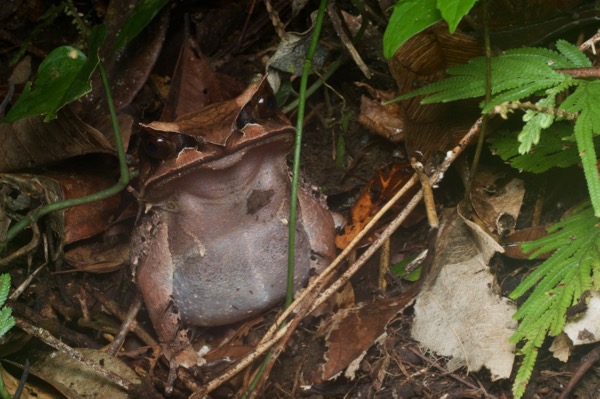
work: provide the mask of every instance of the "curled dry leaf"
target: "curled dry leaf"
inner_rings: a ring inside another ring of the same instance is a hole
[[[446,69],[452,66],[465,63],[470,59],[483,53],[479,43],[472,37],[458,31],[451,35],[446,25],[439,23],[412,37],[396,52],[390,62],[390,70],[397,84],[400,94],[405,94],[425,84],[438,80],[444,76]],[[421,97],[417,97],[400,103],[404,109],[405,123],[405,146],[410,157],[417,153],[422,154],[424,160],[428,161],[432,155],[439,153],[445,154],[449,148],[453,148],[464,135],[479,114],[478,105],[464,102],[430,104],[424,105],[420,104]]]

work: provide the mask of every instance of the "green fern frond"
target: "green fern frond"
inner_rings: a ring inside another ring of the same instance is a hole
[[[513,317],[521,322],[510,340],[514,343],[525,342],[520,352],[524,357],[513,386],[513,392],[517,399],[521,396],[530,377],[537,353],[543,342],[546,335],[555,336],[562,331],[566,322],[566,310],[576,303],[585,291],[600,288],[595,284],[599,281],[600,269],[600,220],[595,217],[591,204],[587,202],[574,210],[573,214],[551,227],[547,236],[535,241],[522,244],[522,249],[526,252],[534,251],[531,258],[544,253],[555,251],[552,255],[532,272],[509,296],[515,300],[533,288],[532,292]]]
[[[15,325],[15,321],[11,314],[11,309],[4,306],[7,299],[10,288],[10,274],[2,274],[0,277],[0,338],[9,330]]]
[[[578,47],[564,40],[561,39],[556,42],[556,46],[560,53],[564,55],[576,68],[584,68],[591,67],[592,63],[588,57],[584,53],[580,51]]]
[[[538,351],[537,347],[533,346],[530,348],[523,348],[522,351],[524,354],[521,364],[517,372],[513,386],[513,392],[515,399],[521,398],[525,392],[525,390],[530,378],[538,356]],[[546,335],[541,334],[543,340]]]
[[[560,85],[568,87],[573,84],[574,78],[554,70],[561,68],[576,68],[583,61],[573,52],[571,47],[563,44],[561,48],[565,54],[542,48],[531,48],[513,49],[491,60],[492,72],[492,101],[482,112],[489,112],[495,105],[508,101],[516,101],[541,91],[547,90]],[[469,98],[483,97],[485,93],[485,57],[477,57],[470,60],[467,64],[454,66],[446,71],[449,77],[407,94],[397,97],[396,101],[408,99],[417,96],[424,96],[422,103],[446,102]]]

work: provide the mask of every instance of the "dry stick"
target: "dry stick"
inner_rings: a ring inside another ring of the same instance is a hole
[[[137,297],[126,313],[110,298],[107,295],[100,291],[86,286],[85,289],[88,292],[106,308],[109,312],[115,316],[122,322],[128,319],[133,312],[132,307],[134,308],[138,306],[137,301],[141,302],[141,298]],[[137,323],[130,328],[146,345],[153,346],[158,346],[158,343],[146,330]],[[122,324],[121,328],[123,328]]]
[[[558,399],[564,399],[568,398],[571,392],[575,387],[580,380],[585,374],[596,362],[600,360],[600,347],[596,347],[588,354],[584,357],[582,362],[576,371],[572,376],[568,383],[561,393]]]
[[[23,282],[19,287],[17,287],[9,297],[10,300],[15,301],[19,298],[19,297],[24,291],[31,283],[36,276],[41,272],[41,270],[47,266],[47,262],[45,262],[31,273],[29,275]]]
[[[136,317],[142,305],[141,297],[139,294],[135,296],[133,303],[130,306],[121,325],[118,333],[107,349],[106,352],[114,357],[118,353],[122,346],[128,333],[134,329],[137,324]]]
[[[591,48],[594,55],[596,55],[595,43],[599,42],[600,40],[600,29],[596,34],[586,41],[579,46],[580,51],[585,51],[589,48]]]
[[[126,390],[131,391],[134,386],[132,382],[111,371],[108,370],[97,363],[82,355],[81,353],[67,345],[53,336],[49,331],[31,324],[26,320],[19,317],[15,317],[16,326],[20,328],[29,334],[39,339],[48,345],[60,351],[91,368],[96,372],[107,378]]]
[[[330,20],[335,31],[338,36],[342,42],[348,52],[361,71],[365,76],[369,80],[372,76],[372,74],[360,55],[353,43],[346,33],[342,25],[341,19],[333,2],[329,2],[327,7],[327,11],[330,17]]]
[[[265,335],[255,350],[237,363],[228,371],[210,382],[200,390],[193,393],[189,399],[198,399],[202,398],[238,373],[267,351],[284,336],[288,334],[289,327],[298,324],[295,322],[311,312],[343,286],[350,278],[382,244],[385,239],[399,226],[418,203],[423,195],[423,190],[419,191],[401,212],[382,233],[369,249],[335,282],[318,296],[314,303],[309,304],[310,308],[308,312],[302,310],[307,307],[304,298],[312,296],[321,290],[314,291],[316,287],[320,287],[326,276],[330,274],[344,259],[367,232],[396,201],[413,186],[417,179],[416,173],[374,217],[340,255],[300,293],[299,297],[286,309]],[[452,163],[463,151],[478,133],[481,127],[482,116],[474,124],[456,147],[447,153],[444,160],[430,179],[431,184],[435,185],[442,179],[444,174]],[[295,320],[280,328],[287,317],[291,312],[295,312]]]
[[[421,162],[417,162],[415,158],[411,158],[411,165],[416,172],[419,178],[422,187],[424,192],[424,200],[426,212],[429,224],[431,228],[439,228],[439,220],[436,212],[433,192],[431,183],[428,178],[424,171],[423,166]]]
[[[373,227],[390,208],[415,184],[418,179],[415,174],[384,206],[363,229],[337,257],[329,266],[313,279],[305,289],[301,291],[296,299],[279,317],[267,332],[261,342],[270,339],[280,326],[284,324],[286,319],[305,298],[313,291],[320,292],[317,288],[323,285],[323,281],[337,268],[354,249],[358,243],[362,240]]]

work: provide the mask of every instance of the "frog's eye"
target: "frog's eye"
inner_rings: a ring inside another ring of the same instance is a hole
[[[171,137],[156,135],[145,134],[142,138],[142,146],[145,153],[151,158],[157,160],[164,160],[175,155],[184,148],[197,146],[197,142],[191,138],[187,136],[179,134],[175,134]]]
[[[265,95],[258,98],[255,106],[254,113],[255,118],[260,121],[264,121],[271,118],[275,115],[277,107],[276,100],[274,95],[270,93]]]
[[[275,96],[269,92],[256,98],[245,106],[238,115],[237,124],[238,129],[241,129],[248,124],[260,124],[270,119],[276,115],[277,106]]]

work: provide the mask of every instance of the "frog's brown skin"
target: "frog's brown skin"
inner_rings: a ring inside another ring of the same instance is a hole
[[[249,87],[236,99],[204,108],[198,113],[187,115],[172,123],[156,122],[146,126],[146,144],[161,160],[142,163],[140,195],[147,208],[133,233],[132,262],[136,268],[137,283],[160,340],[165,343],[173,342],[181,329],[193,326],[217,326],[245,319],[277,303],[284,297],[287,277],[287,247],[290,180],[285,160],[293,145],[293,128],[271,102],[267,83],[265,79]],[[299,190],[299,218],[296,234],[295,285],[298,289],[305,284],[311,271],[319,272],[334,256],[334,231],[332,217],[317,200],[303,190]],[[155,145],[166,145],[166,151]]]

